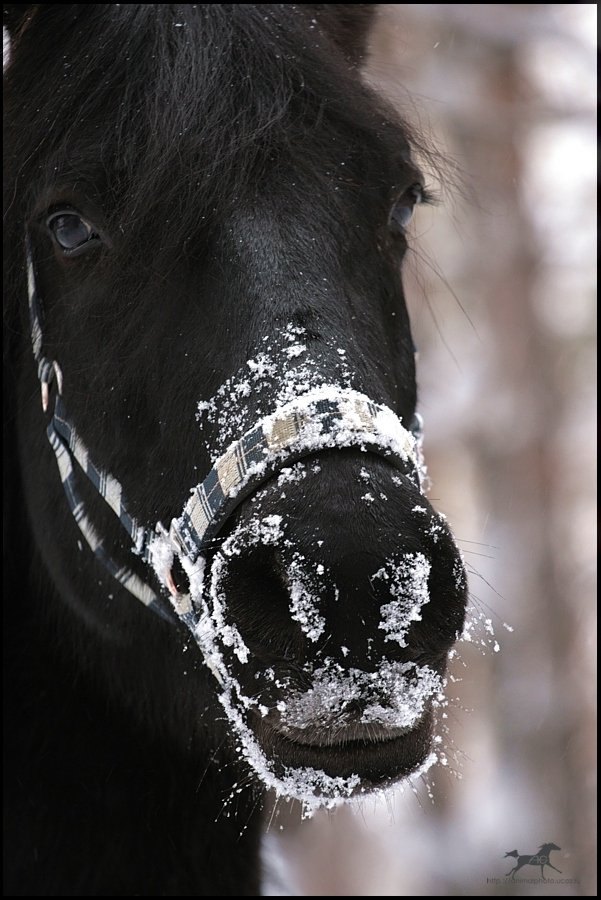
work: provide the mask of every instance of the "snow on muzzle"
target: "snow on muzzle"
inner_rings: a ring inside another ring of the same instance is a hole
[[[235,730],[242,753],[264,782],[282,794],[299,798],[310,805],[329,804],[398,779],[422,765],[430,753],[433,709],[442,695],[445,654],[439,648],[423,662],[427,640],[418,636],[419,653],[415,653],[412,632],[427,624],[426,611],[433,601],[428,587],[432,567],[422,552],[400,551],[387,567],[377,553],[356,555],[357,565],[353,568],[343,554],[340,569],[326,563],[328,539],[315,536],[313,557],[295,536],[298,520],[275,514],[261,515],[260,507],[270,502],[270,489],[252,505],[260,514],[249,518],[243,516],[214,557],[202,592],[205,611],[197,636],[223,687],[220,699]],[[304,485],[322,476],[327,463],[321,460],[319,473],[312,461]],[[444,639],[447,650],[456,636],[454,627]],[[362,587],[358,570],[364,570]]]
[[[334,804],[367,789],[384,785],[417,769],[429,756],[432,732],[432,712],[442,694],[446,656],[464,621],[465,573],[449,529],[421,493],[418,476],[421,467],[415,441],[390,410],[375,405],[356,392],[328,387],[302,398],[260,423],[267,447],[263,460],[253,464],[262,482],[249,491],[248,465],[236,484],[232,463],[240,448],[231,446],[214,468],[233,484],[232,501],[239,494],[237,506],[219,525],[221,546],[216,552],[180,553],[181,563],[191,582],[189,598],[174,597],[174,605],[191,629],[220,687],[219,698],[232,727],[237,747],[262,782],[282,795],[301,799],[307,808]],[[181,548],[191,547],[192,497],[182,517],[173,524]]]

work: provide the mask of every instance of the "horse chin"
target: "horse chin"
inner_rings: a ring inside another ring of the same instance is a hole
[[[383,728],[364,726],[350,726],[332,731],[317,729],[307,729],[308,734],[296,733],[276,727],[255,714],[250,724],[258,742],[271,764],[274,774],[288,783],[292,773],[317,772],[326,775],[323,784],[314,779],[313,788],[315,795],[335,796],[338,786],[342,788],[344,799],[389,787],[422,767],[431,753],[433,726],[433,714],[431,705],[411,728]]]

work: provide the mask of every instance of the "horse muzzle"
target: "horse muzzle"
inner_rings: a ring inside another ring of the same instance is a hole
[[[230,699],[280,781],[290,779],[292,770],[313,769],[334,780],[344,778],[351,795],[401,778],[421,765],[430,752],[436,697],[441,694],[448,651],[462,630],[466,597],[465,575],[458,551],[444,519],[433,510],[415,482],[377,454],[350,449],[318,452],[275,476],[240,506],[224,532],[225,540],[213,557],[205,579],[206,607],[227,673],[225,681]],[[328,795],[328,788],[318,785],[316,792]]]

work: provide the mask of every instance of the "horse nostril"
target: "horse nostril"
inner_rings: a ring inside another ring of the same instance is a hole
[[[227,566],[219,585],[219,591],[227,605],[228,617],[235,625],[254,656],[264,661],[272,656],[295,665],[304,659],[304,637],[299,627],[290,615],[290,598],[285,569],[272,547],[253,546],[228,559]]]

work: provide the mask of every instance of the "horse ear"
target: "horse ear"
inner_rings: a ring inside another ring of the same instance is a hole
[[[16,40],[24,33],[31,21],[38,5],[24,4],[3,5],[3,25],[7,30],[12,40]]]
[[[314,17],[331,38],[343,52],[349,61],[356,65],[360,63],[366,54],[367,48],[368,35],[376,14],[377,4],[307,4],[303,7],[310,16]]]

